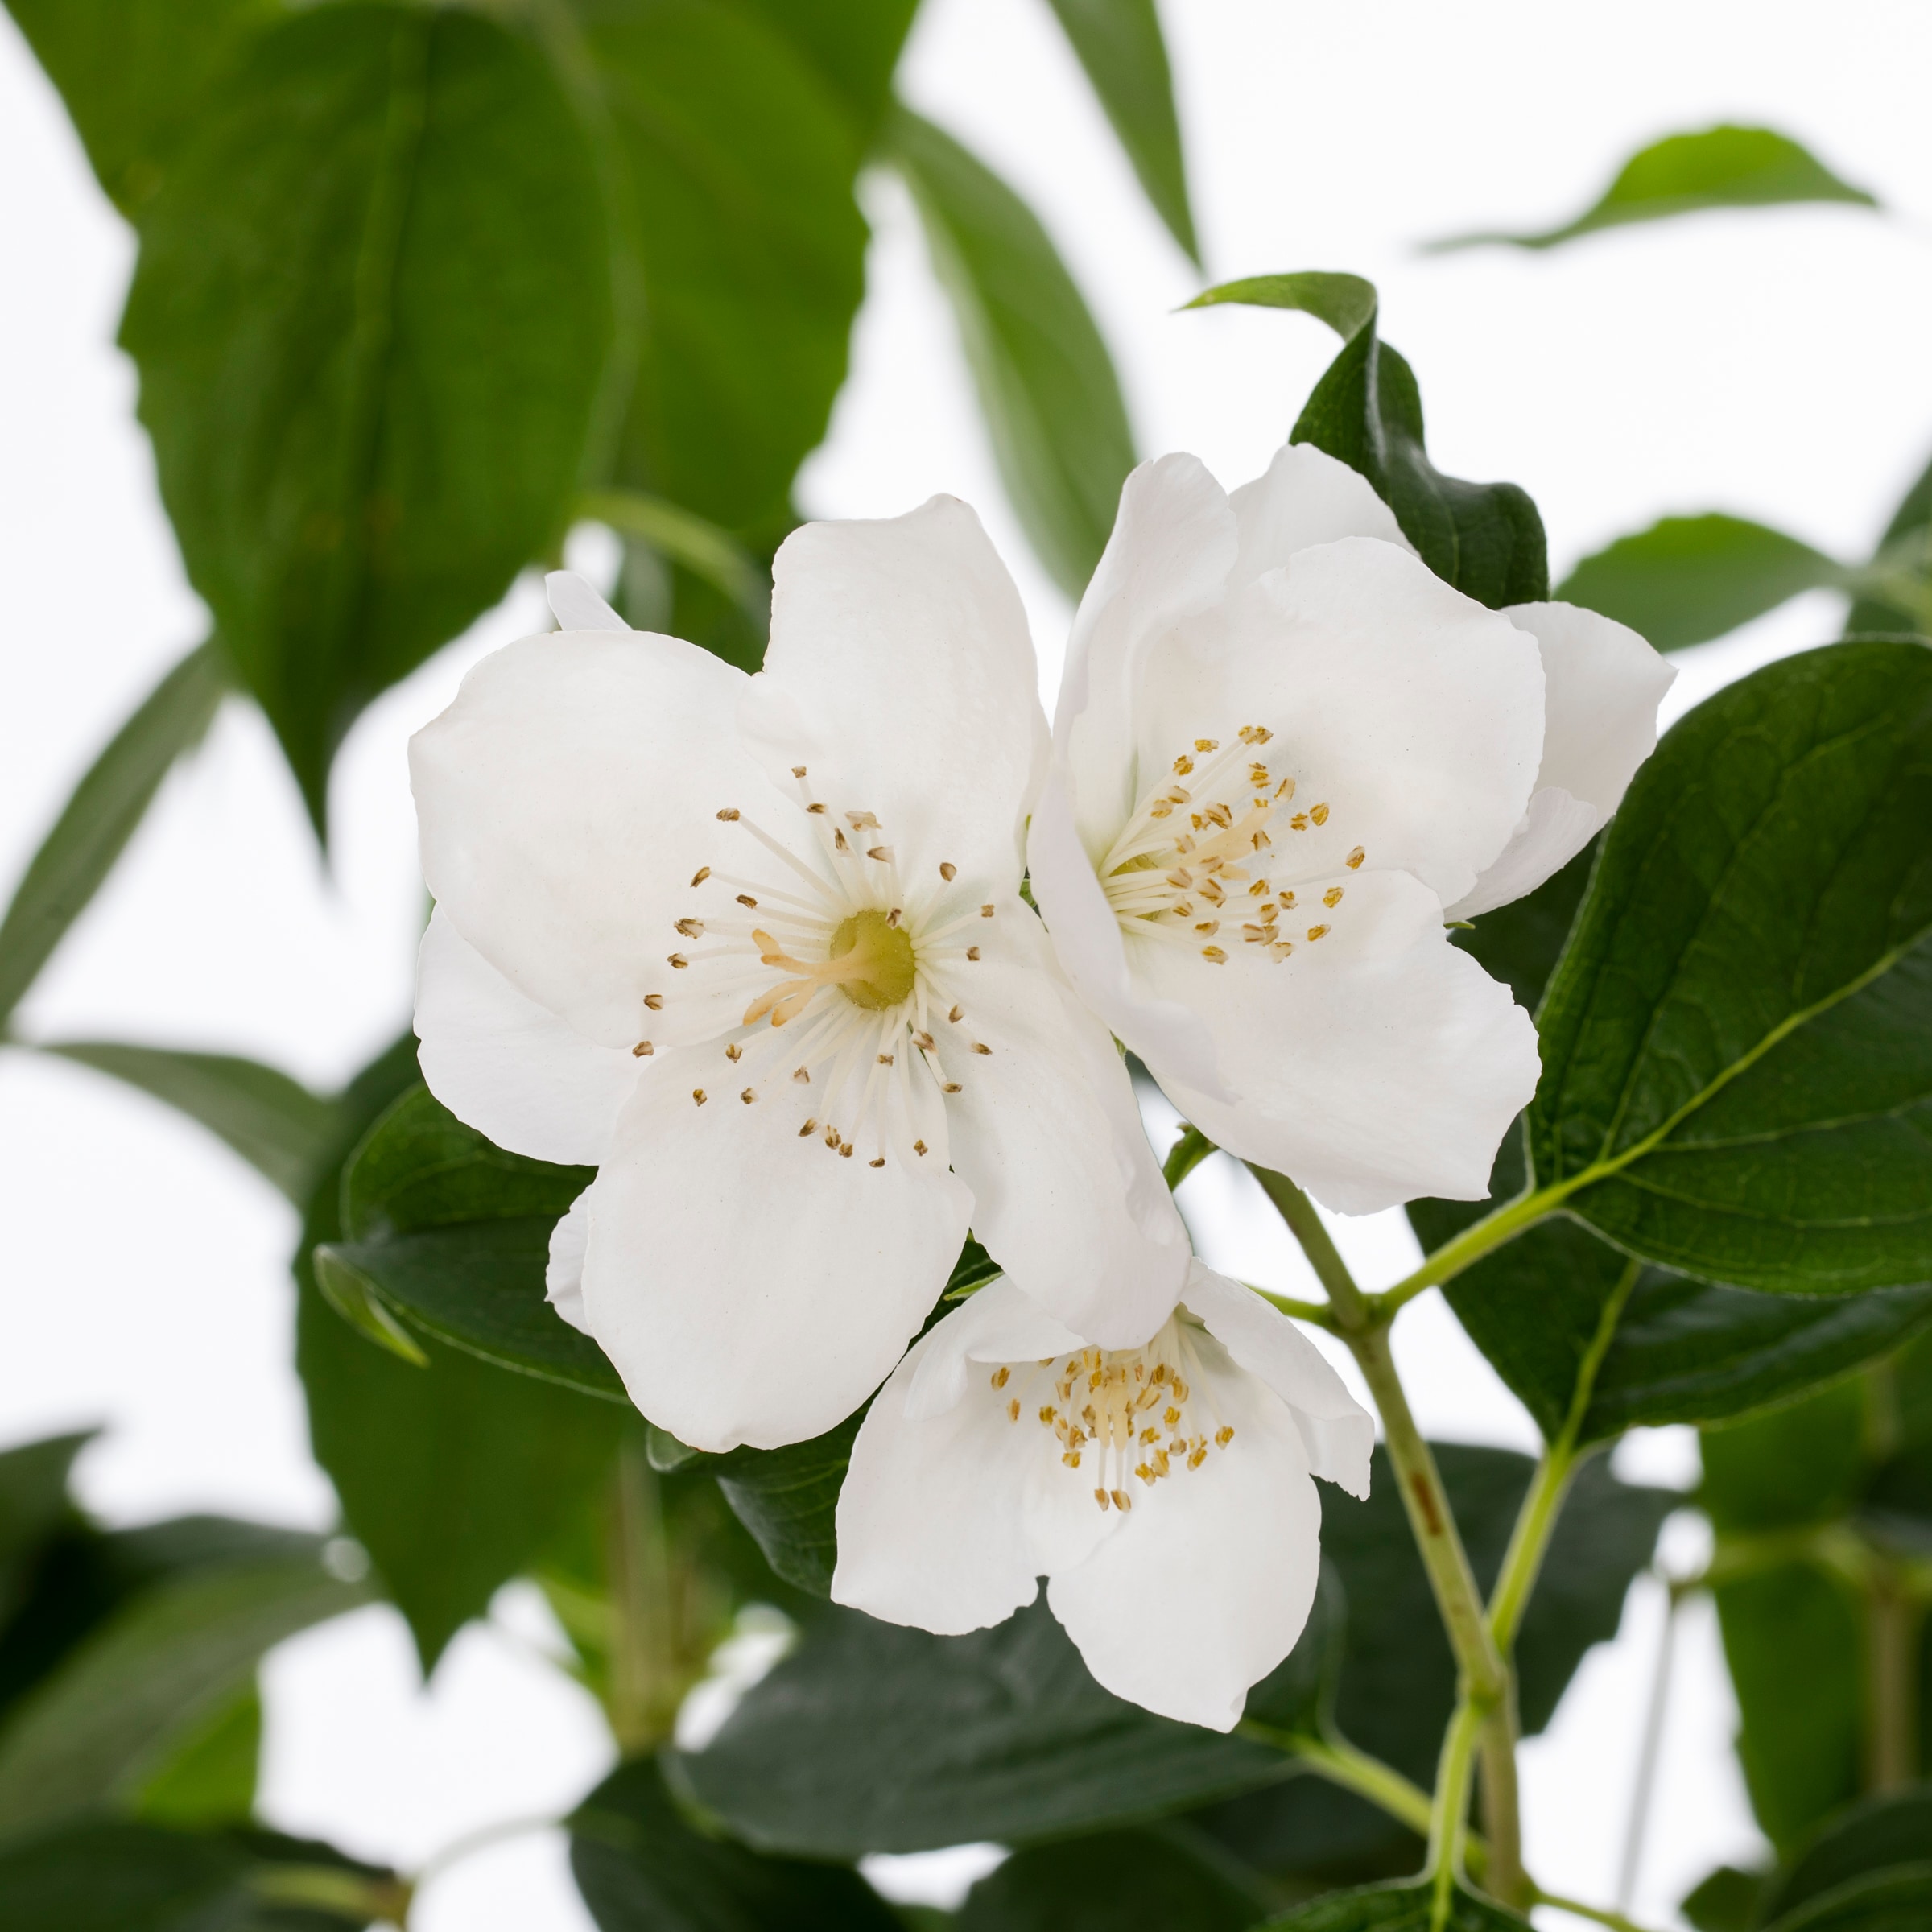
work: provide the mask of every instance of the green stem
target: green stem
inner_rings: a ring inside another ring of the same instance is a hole
[[[1645,1932],[1644,1929],[1620,1911],[1596,1907],[1549,1892],[1539,1887],[1534,1887],[1534,1902],[1595,1922],[1616,1932]]]
[[[1580,1183],[1580,1180],[1557,1183],[1499,1206],[1426,1258],[1410,1275],[1372,1298],[1377,1315],[1385,1321],[1414,1297],[1430,1287],[1444,1283],[1552,1212]]]
[[[1243,1283],[1251,1291],[1284,1313],[1294,1318],[1334,1331],[1336,1327],[1331,1308],[1328,1304],[1306,1302],[1268,1290],[1253,1283]]]
[[[1297,1240],[1328,1295],[1337,1327],[1344,1331],[1366,1325],[1370,1318],[1369,1298],[1360,1289],[1312,1203],[1303,1191],[1287,1177],[1250,1162],[1246,1165]]]
[[[1475,1749],[1486,1719],[1480,1705],[1466,1699],[1457,1708],[1447,1735],[1439,1769],[1430,1822],[1428,1867],[1434,1880],[1430,1924],[1431,1932],[1443,1932],[1449,1920],[1468,1811]]]
[[[1326,1780],[1364,1798],[1424,1837],[1431,1829],[1431,1796],[1389,1765],[1338,1737],[1323,1738],[1299,1732],[1286,1732],[1256,1720],[1244,1720],[1236,1727],[1239,1732],[1291,1755]]]

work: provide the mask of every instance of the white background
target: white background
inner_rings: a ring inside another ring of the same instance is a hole
[[[1588,550],[1668,510],[1722,507],[1765,518],[1849,558],[1866,551],[1931,447],[1930,12],[1916,4],[1628,0],[1608,5],[1171,0],[1166,10],[1211,279],[1308,266],[1356,270],[1381,283],[1385,327],[1421,377],[1435,460],[1452,473],[1521,481],[1543,510],[1557,576]],[[85,1499],[113,1521],[208,1507],[322,1525],[333,1501],[308,1456],[291,1357],[290,1210],[225,1150],[155,1106],[77,1068],[0,1054],[0,1443],[97,1422],[109,1430],[80,1466]],[[545,622],[530,585],[364,716],[336,767],[326,867],[259,717],[236,704],[165,792],[113,880],[54,960],[21,1017],[27,1038],[116,1037],[241,1051],[328,1086],[355,1068],[402,1023],[420,910],[402,748],[484,649]],[[19,36],[0,22],[0,882],[14,878],[99,744],[204,626],[162,514],[114,329],[134,250]],[[902,76],[909,96],[991,159],[1040,209],[1088,293],[1123,369],[1142,450],[1194,449],[1231,485],[1261,469],[1332,349],[1312,320],[1257,312],[1174,315],[1199,283],[1146,208],[1041,0],[928,0]],[[609,1760],[595,1711],[534,1655],[547,1639],[540,1609],[516,1591],[457,1642],[426,1693],[394,1613],[375,1608],[289,1644],[270,1662],[264,1806],[272,1821],[410,1864],[475,1827],[567,1806]],[[901,195],[873,182],[872,290],[831,437],[801,481],[815,514],[892,514],[943,489],[978,505],[1027,594],[1050,691],[1068,613],[1029,558],[999,495],[950,327]],[[1492,250],[1423,259],[1418,239],[1476,227],[1544,225],[1580,208],[1641,140],[1726,118],[1778,126],[1884,200],[1889,216],[1837,208],[1711,217],[1602,236],[1546,256]],[[1648,1583],[1524,1761],[1530,1860],[1546,1885],[1603,1901],[1612,1893],[1660,1609]],[[1755,1842],[1728,1746],[1733,1718],[1708,1617],[1693,1611],[1685,1630],[1638,1916],[1658,1925],[1703,1872]],[[427,1889],[421,1932],[583,1927],[554,1835],[514,1840]],[[1402,1318],[1397,1348],[1426,1426],[1445,1436],[1531,1447],[1530,1422],[1431,1295]],[[1183,1196],[1208,1255],[1292,1291],[1300,1266],[1237,1177],[1209,1168]],[[1673,712],[1765,658],[1830,637],[1838,606],[1822,594],[1686,659]],[[1371,1280],[1393,1279],[1414,1252],[1399,1219],[1379,1216],[1342,1232]],[[1685,1483],[1695,1473],[1686,1431],[1631,1443],[1620,1466]]]

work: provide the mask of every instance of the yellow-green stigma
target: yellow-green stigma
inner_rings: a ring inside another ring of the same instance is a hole
[[[898,922],[899,914],[869,907],[848,916],[834,930],[828,951],[828,960],[843,962],[850,976],[842,974],[837,982],[845,998],[862,1009],[881,1010],[898,1005],[911,995],[916,976],[914,952],[910,935]]]

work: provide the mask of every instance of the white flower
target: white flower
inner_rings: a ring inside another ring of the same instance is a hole
[[[1043,1573],[1050,1604],[1098,1682],[1117,1695],[1170,1717],[1226,1732],[1240,1719],[1247,1690],[1286,1657],[1306,1623],[1319,1574],[1320,1509],[1311,1473],[1365,1497],[1375,1426],[1307,1337],[1259,1297],[1193,1262],[1183,1303],[1137,1348],[1096,1348],[1002,1280],[989,1284],[919,1340],[876,1399],[860,1428],[838,1505],[834,1599],[884,1620],[952,1635],[998,1623],[1034,1599]]]
[[[943,497],[895,521],[807,526],[778,554],[767,668],[752,678],[686,642],[628,630],[580,581],[551,580],[563,631],[522,641],[485,659],[411,748],[425,877],[439,904],[423,947],[417,1021],[425,1079],[452,1110],[510,1150],[600,1170],[552,1241],[551,1298],[605,1348],[642,1412],[694,1447],[771,1446],[817,1435],[853,1410],[887,1374],[938,1296],[969,1224],[1017,1283],[1110,1340],[1145,1331],[1179,1292],[1187,1250],[1112,1042],[1067,989],[1038,918],[1018,895],[1022,828],[1046,751],[1030,643],[1016,592],[969,509]]]
[[[1205,1134],[1236,1154],[1290,1174],[1331,1208],[1361,1214],[1420,1195],[1481,1199],[1498,1141],[1538,1082],[1537,1037],[1527,1015],[1445,933],[1443,923],[1527,892],[1587,841],[1654,742],[1656,704],[1673,674],[1636,634],[1590,612],[1548,603],[1492,613],[1443,584],[1409,550],[1390,512],[1359,474],[1309,446],[1290,446],[1231,500],[1194,457],[1162,457],[1129,476],[1113,535],[1076,617],[1055,725],[1053,762],[1030,836],[1033,889],[1078,990]]]

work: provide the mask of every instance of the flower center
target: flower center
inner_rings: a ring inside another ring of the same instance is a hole
[[[1292,775],[1277,776],[1261,753],[1274,734],[1261,726],[1244,725],[1226,750],[1213,738],[1197,738],[1141,800],[1097,869],[1105,895],[1123,931],[1187,943],[1212,964],[1226,964],[1230,944],[1253,945],[1278,962],[1290,957],[1298,939],[1317,943],[1333,928],[1327,917],[1346,896],[1342,882],[1321,886],[1320,860],[1333,841],[1316,839],[1306,853],[1276,848],[1269,824],[1296,835],[1320,832],[1332,816],[1327,803],[1294,810],[1297,782]],[[1327,869],[1359,870],[1366,854],[1358,844]],[[1278,883],[1284,871],[1294,874],[1294,886]],[[1300,914],[1284,927],[1282,915]]]
[[[1002,1365],[990,1374],[991,1389],[1005,1392],[1008,1421],[1016,1424],[1034,1399],[1034,1385],[1051,1373],[1051,1399],[1038,1402],[1035,1420],[1059,1441],[1062,1465],[1076,1472],[1087,1464],[1098,1480],[1092,1493],[1099,1508],[1129,1511],[1133,1501],[1125,1486],[1129,1473],[1148,1488],[1183,1468],[1196,1470],[1207,1460],[1211,1446],[1225,1450],[1236,1433],[1212,1413],[1212,1397],[1203,1397],[1196,1382],[1204,1385],[1187,1323],[1173,1319],[1143,1348],[1113,1352],[1094,1348],[1018,1368],[1019,1381],[1014,1385],[1015,1365]]]
[[[844,997],[857,1006],[867,1010],[881,1010],[902,1004],[912,993],[918,975],[911,935],[884,909],[868,906],[848,916],[833,931],[829,948],[830,961],[851,973],[838,980]]]

